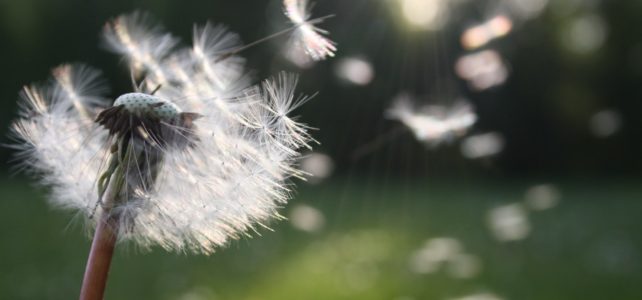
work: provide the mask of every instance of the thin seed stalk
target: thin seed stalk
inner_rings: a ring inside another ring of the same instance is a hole
[[[111,210],[117,202],[125,181],[126,168],[121,159],[122,148],[119,147],[118,152],[112,153],[112,162],[120,161],[114,169],[111,165],[108,170],[101,176],[101,180],[108,181],[108,187],[103,187],[99,182],[99,203],[102,207],[102,211],[98,219],[84,275],[79,300],[101,300],[103,299],[111,263],[117,239],[118,224],[111,213]],[[127,157],[130,153],[129,148],[124,156]]]
[[[103,214],[100,218],[95,233],[87,263],[80,294],[80,300],[102,300],[104,293],[113,254],[117,237],[115,231],[116,224],[110,216]]]

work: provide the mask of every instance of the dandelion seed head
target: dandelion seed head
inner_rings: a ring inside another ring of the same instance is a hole
[[[21,118],[14,123],[13,133],[20,142],[15,145],[26,169],[38,174],[43,184],[52,187],[51,202],[58,207],[78,211],[93,226],[95,209],[107,212],[100,204],[98,195],[105,185],[104,174],[113,174],[113,166],[122,167],[124,181],[116,196],[117,200],[109,212],[117,222],[117,236],[124,241],[132,241],[143,248],[160,247],[171,251],[209,254],[233,240],[246,236],[276,219],[282,219],[278,211],[292,196],[290,178],[304,175],[294,167],[301,155],[298,149],[310,147],[309,127],[291,116],[309,98],[295,95],[296,75],[283,73],[252,87],[242,58],[234,55],[224,57],[224,52],[241,44],[238,37],[223,27],[213,25],[195,26],[192,46],[181,46],[171,34],[164,32],[143,13],[121,15],[107,24],[103,33],[110,50],[122,56],[129,62],[142,84],[141,91],[121,95],[111,104],[105,98],[106,85],[99,72],[87,66],[74,65],[57,68],[48,84],[27,86],[21,94]]]

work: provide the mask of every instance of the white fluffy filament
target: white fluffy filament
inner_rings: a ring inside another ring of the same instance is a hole
[[[322,60],[328,57],[333,57],[337,49],[335,43],[323,36],[328,34],[328,32],[313,25],[317,22],[310,20],[310,8],[308,4],[308,0],[283,0],[284,8],[286,15],[294,25],[298,26],[295,31],[293,40],[296,47],[301,48],[314,60]]]

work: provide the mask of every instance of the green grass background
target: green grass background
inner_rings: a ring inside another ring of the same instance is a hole
[[[506,299],[530,300],[605,299],[642,299],[642,275],[640,250],[642,246],[642,204],[639,200],[642,186],[634,182],[564,181],[556,183],[563,195],[559,206],[551,210],[529,214],[533,232],[526,240],[504,243],[494,240],[484,223],[487,210],[495,206],[522,200],[525,189],[535,182],[437,182],[426,180],[395,182],[383,180],[360,181],[344,178],[314,186],[300,184],[295,199],[282,211],[285,216],[294,204],[304,203],[320,209],[326,217],[326,226],[321,232],[312,234],[296,230],[287,220],[270,224],[274,231],[261,230],[262,236],[236,241],[209,257],[168,253],[159,248],[147,253],[130,244],[120,244],[112,266],[106,299],[180,299],[185,300],[218,299],[276,300],[299,299],[385,299],[393,300],[449,299],[484,291],[490,291]],[[90,242],[86,231],[71,213],[50,208],[45,199],[46,191],[32,186],[26,180],[14,178],[0,181],[0,246],[0,299],[73,299],[77,297]],[[445,272],[421,275],[410,272],[409,257],[429,238],[446,236],[458,239],[469,253],[479,256],[483,270],[474,278],[462,280],[449,277]]]

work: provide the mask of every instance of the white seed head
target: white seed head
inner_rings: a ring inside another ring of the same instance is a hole
[[[276,211],[292,197],[290,178],[303,176],[294,166],[300,156],[299,148],[308,148],[311,140],[307,127],[290,117],[291,112],[308,99],[295,97],[296,76],[283,73],[256,86],[250,86],[241,58],[233,56],[220,61],[220,49],[237,48],[238,38],[221,27],[207,25],[195,28],[193,46],[178,48],[175,40],[137,13],[118,17],[106,26],[105,38],[114,52],[125,56],[142,76],[146,86],[142,90],[151,90],[161,85],[154,95],[135,93],[121,95],[112,105],[96,100],[102,97],[102,81],[96,72],[84,77],[71,76],[65,93],[53,93],[59,85],[27,88],[23,94],[21,119],[14,124],[14,133],[23,142],[17,145],[26,166],[42,175],[42,182],[52,187],[52,202],[58,206],[75,210],[86,216],[92,215],[97,206],[99,177],[108,167],[109,148],[117,136],[88,121],[95,117],[94,109],[89,109],[90,119],[79,113],[79,107],[104,108],[100,116],[104,122],[108,111],[120,113],[122,109],[139,118],[136,128],[138,136],[127,140],[134,151],[124,163],[127,171],[121,200],[110,212],[118,215],[118,236],[123,240],[130,240],[143,247],[161,246],[167,250],[210,254],[218,247],[267,225],[268,220],[282,218]],[[171,147],[148,138],[147,133],[160,133],[184,139],[188,147]],[[121,118],[119,123],[111,124],[112,128],[129,131],[130,118]],[[161,121],[151,124],[159,128],[147,128],[145,116],[157,117]],[[180,122],[194,123],[186,132]]]

